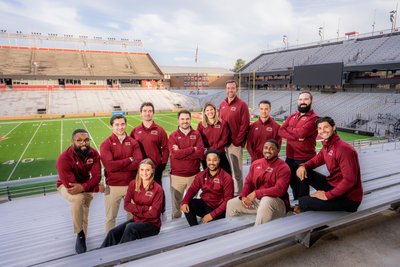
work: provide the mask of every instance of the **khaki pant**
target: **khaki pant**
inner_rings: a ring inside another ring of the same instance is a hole
[[[172,212],[172,219],[176,218],[180,218],[182,216],[182,212],[180,210],[181,203],[184,195],[185,190],[189,188],[193,181],[195,176],[185,177],[173,175],[171,175],[170,180],[171,188]]]
[[[91,202],[93,198],[93,193],[85,192],[73,195],[68,192],[64,185],[60,185],[57,189],[60,194],[71,203],[71,209],[74,233],[78,234],[82,229],[87,237],[89,207]]]
[[[266,196],[260,200],[256,199],[254,202],[255,209],[248,209],[243,207],[241,201],[238,197],[232,199],[227,202],[226,217],[232,217],[238,215],[242,213],[249,214],[256,214],[255,226],[256,225],[262,224],[278,218],[286,216],[286,208],[283,200],[279,198],[275,198]]]
[[[106,214],[105,229],[105,233],[106,233],[110,232],[108,231],[114,228],[116,224],[116,218],[118,214],[119,209],[121,200],[123,200],[127,192],[128,186],[107,186],[105,192],[105,202]],[[127,211],[127,220],[129,220],[133,217],[131,213]]]
[[[234,183],[234,195],[239,195],[243,187],[243,148],[239,146],[239,147],[235,146],[231,143],[229,146],[225,148],[227,157],[231,167],[233,181]]]

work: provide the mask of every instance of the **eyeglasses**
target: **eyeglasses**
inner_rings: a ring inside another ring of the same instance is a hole
[[[80,144],[81,143],[89,143],[91,139],[89,138],[85,138],[87,139],[74,139],[75,142]]]

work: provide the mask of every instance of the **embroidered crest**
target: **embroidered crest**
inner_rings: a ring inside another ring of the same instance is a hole
[[[177,139],[182,139],[182,137],[180,136],[178,136]]]
[[[153,192],[151,191],[146,191],[145,196],[152,197],[153,196]]]
[[[86,162],[86,164],[93,164],[94,161],[93,158],[88,158]]]
[[[140,130],[136,133],[141,134],[143,132]]]
[[[268,132],[272,132],[273,130],[273,128],[271,127],[267,127],[266,130]]]
[[[334,154],[333,150],[330,150],[328,153],[329,156],[333,156],[333,152]]]
[[[221,125],[215,125],[214,128],[219,128],[217,129],[221,128]]]
[[[266,172],[270,172],[269,173],[273,172],[273,168],[269,167],[266,169]]]
[[[153,135],[158,135],[158,131],[154,130],[152,130],[151,133]]]
[[[126,147],[127,146],[131,146],[131,143],[129,142],[125,142]]]
[[[258,130],[260,128],[256,127],[255,130]]]
[[[194,140],[197,139],[196,135],[190,135],[190,139]]]
[[[300,119],[302,120],[307,120],[307,117],[305,116]]]
[[[114,142],[111,144],[115,146],[117,144]]]
[[[233,106],[232,108],[231,106],[231,111],[236,111],[237,108]]]
[[[220,179],[219,178],[215,178],[214,177],[213,182],[216,183],[220,184]]]
[[[256,169],[261,169],[261,166],[257,166]]]

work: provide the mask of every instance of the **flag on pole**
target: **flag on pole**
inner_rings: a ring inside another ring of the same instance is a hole
[[[198,45],[197,45],[195,53],[195,63],[199,62],[198,61]]]

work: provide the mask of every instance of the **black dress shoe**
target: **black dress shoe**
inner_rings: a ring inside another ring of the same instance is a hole
[[[83,231],[79,232],[81,233],[78,233],[76,241],[75,249],[78,254],[85,253],[87,250],[85,238],[85,235]]]

